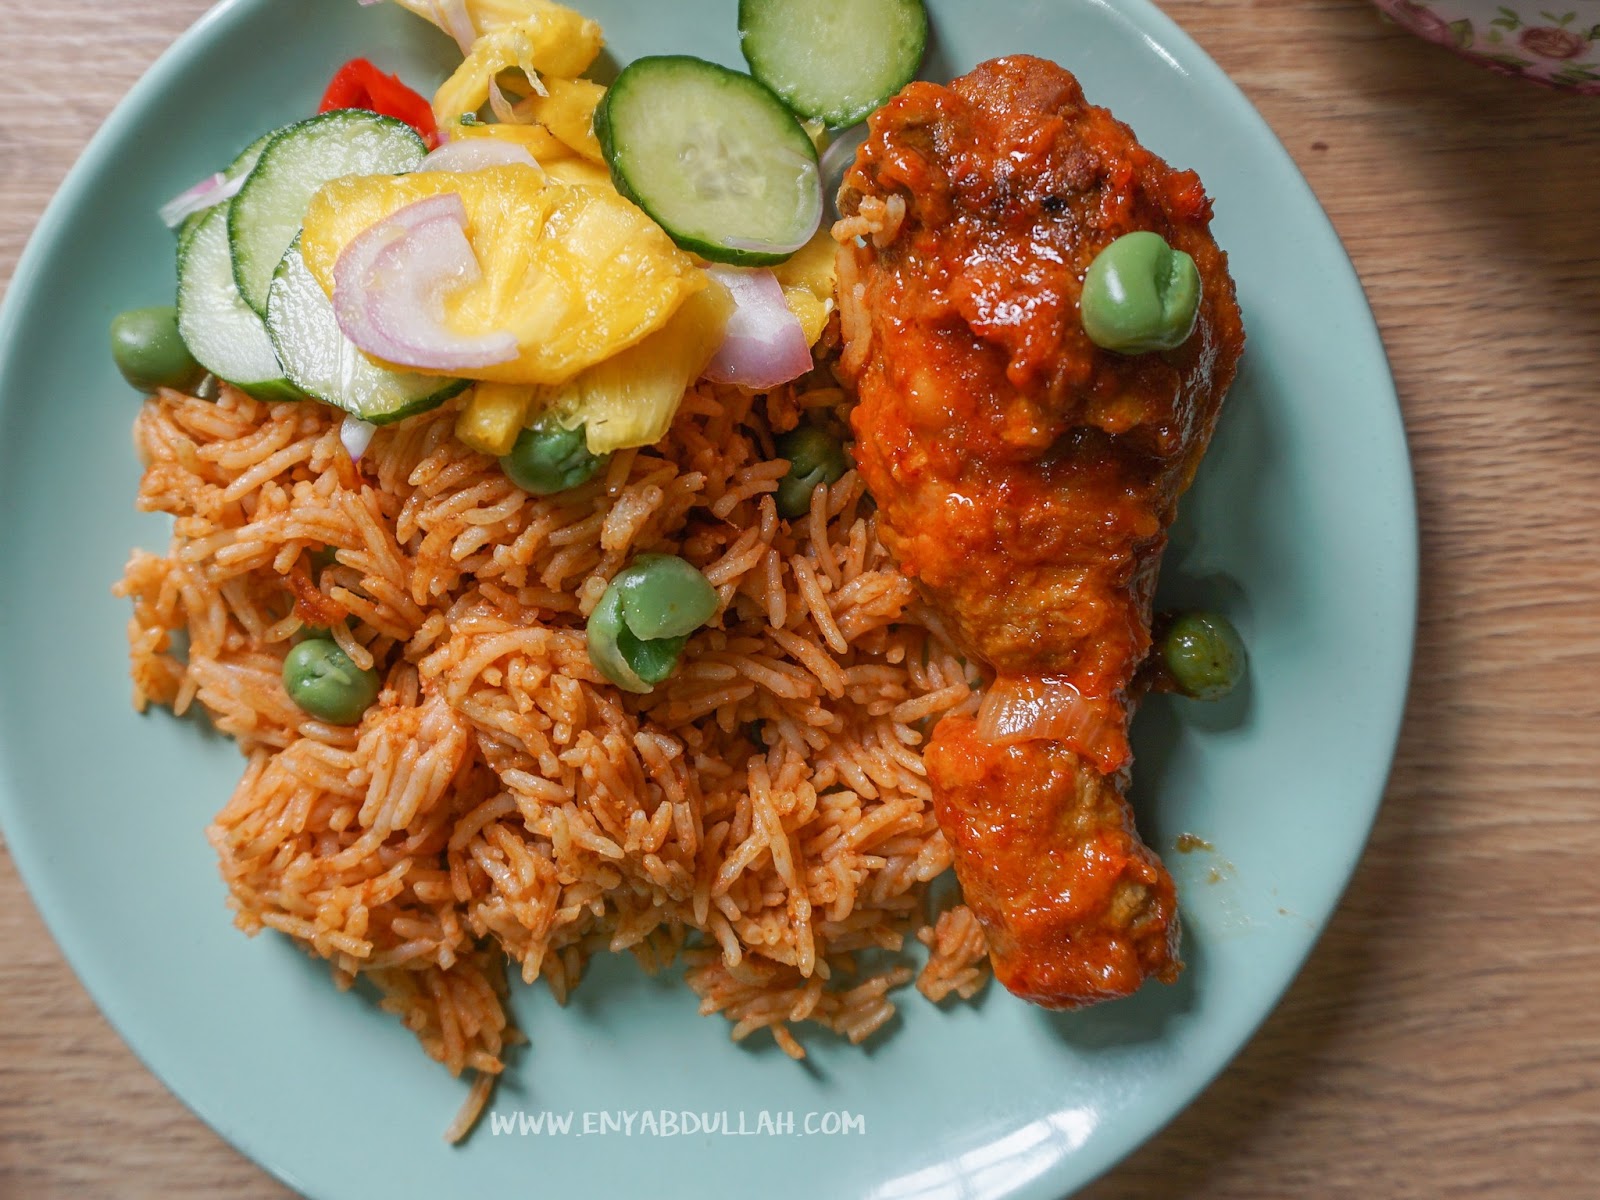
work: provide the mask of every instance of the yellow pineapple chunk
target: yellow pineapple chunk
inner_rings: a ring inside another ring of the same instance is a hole
[[[480,36],[461,66],[436,92],[432,103],[436,119],[443,126],[465,113],[475,113],[489,101],[490,82],[503,71],[519,68],[531,80],[546,75],[562,79],[575,79],[593,63],[605,43],[600,24],[556,3],[537,3],[526,18],[508,23]]]
[[[466,234],[481,268],[481,277],[450,292],[444,299],[445,326],[468,338],[503,331],[515,335],[520,353],[510,362],[463,372],[422,372],[517,384],[557,384],[631,346],[662,327],[686,299],[707,285],[707,277],[643,212],[608,189],[551,182],[538,168],[512,164],[473,171],[340,178],[328,184],[311,200],[300,243],[308,270],[331,296],[338,257],[355,237],[403,207],[437,195],[459,194],[468,217]]]
[[[823,228],[803,247],[787,260],[772,268],[784,292],[788,307],[800,321],[810,345],[816,344],[834,307],[835,267],[837,247],[825,223]]]
[[[608,169],[587,159],[572,157],[555,161],[548,166],[547,174],[552,181],[576,186],[597,187],[616,194],[616,190]]]
[[[550,409],[568,429],[585,424],[587,446],[592,453],[601,454],[624,448],[654,444],[664,436],[688,388],[697,380],[721,345],[733,307],[732,299],[721,285],[708,281],[708,286],[688,299],[664,327],[629,349],[589,369],[559,391]]]
[[[811,291],[802,287],[789,287],[782,289],[786,305],[799,322],[804,332],[808,346],[814,346],[820,338],[825,328],[830,310],[829,304],[816,298]]]
[[[784,288],[803,287],[810,291],[819,300],[829,300],[834,296],[836,254],[838,247],[825,223],[809,242],[788,259],[771,268]]]
[[[451,140],[470,138],[483,138],[523,146],[541,166],[556,160],[573,157],[575,152],[548,129],[538,124],[517,125],[481,122],[467,123],[454,122],[444,128]]]
[[[463,6],[476,34],[488,33],[509,24],[524,20],[544,9],[553,7],[549,0],[464,0]],[[439,0],[395,0],[403,7],[426,19],[448,33],[453,32],[445,21]]]
[[[468,395],[465,405],[458,416],[455,428],[457,438],[473,449],[497,457],[509,453],[520,431],[524,427],[534,403],[536,389],[526,385],[479,383]]]
[[[591,162],[599,164],[604,161],[593,127],[594,112],[607,89],[589,80],[550,78],[544,81],[548,95],[531,95],[525,102],[526,112],[566,146]]]

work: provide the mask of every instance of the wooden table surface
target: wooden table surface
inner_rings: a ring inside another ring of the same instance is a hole
[[[1600,1192],[1600,704],[1585,688],[1600,675],[1600,100],[1559,95],[1486,74],[1395,30],[1359,0],[1169,0],[1164,6],[1245,89],[1305,172],[1344,240],[1375,308],[1397,379],[1417,477],[1424,559],[1415,678],[1397,762],[1371,845],[1337,916],[1286,1000],[1232,1067],[1169,1129],[1085,1194],[1093,1200],[1472,1197],[1590,1198]],[[196,1120],[121,1044],[69,971],[0,851],[0,1197],[286,1197],[288,1193]],[[0,0],[0,278],[7,278],[34,222],[88,137],[149,62],[207,6],[206,0]]]

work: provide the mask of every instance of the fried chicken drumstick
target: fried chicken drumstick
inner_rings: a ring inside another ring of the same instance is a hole
[[[1135,831],[1125,795],[1130,763],[1127,734],[1139,666],[1149,651],[1152,595],[1169,525],[1207,445],[1244,341],[1227,259],[1209,235],[1210,203],[1196,175],[1168,167],[1104,109],[1089,105],[1073,75],[1039,58],[1016,56],[990,61],[948,86],[913,83],[872,117],[869,137],[841,187],[842,233],[864,232],[841,248],[839,268],[845,371],[860,395],[853,418],[858,464],[880,508],[881,533],[964,652],[988,663],[997,677],[976,718],[948,718],[935,728],[925,759],[964,895],[984,926],[997,976],[1013,993],[1049,1008],[1071,1008],[1132,993],[1147,977],[1177,978],[1179,927],[1172,878]],[[1121,234],[1151,230],[1194,259],[1203,289],[1193,333],[1174,350],[1121,355],[1094,345],[1084,331],[1078,302],[1089,263]]]

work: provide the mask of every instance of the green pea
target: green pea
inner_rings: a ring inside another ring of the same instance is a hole
[[[609,680],[624,690],[644,694],[671,676],[677,668],[689,636],[715,615],[720,598],[705,576],[686,561],[675,556],[648,554],[639,556],[613,578],[587,622],[587,644],[591,662]]]
[[[142,392],[153,392],[162,387],[186,390],[198,384],[205,373],[190,353],[179,332],[175,308],[169,306],[129,310],[118,315],[111,323],[110,332],[113,361],[129,384]]]
[[[610,457],[593,455],[587,448],[585,426],[567,430],[553,419],[544,419],[521,431],[510,453],[500,459],[501,467],[511,480],[525,491],[538,496],[552,495],[577,487],[593,478]]]
[[[1245,647],[1233,625],[1219,613],[1189,612],[1178,615],[1167,630],[1162,645],[1162,653],[1173,679],[1184,694],[1196,699],[1207,700],[1219,699],[1231,692],[1243,678],[1247,662]]]
[[[780,481],[775,498],[779,514],[790,519],[800,518],[809,510],[812,495],[819,484],[836,482],[849,469],[843,446],[825,430],[814,426],[802,426],[776,439],[777,456],[790,461],[789,471]]]
[[[333,640],[315,636],[300,642],[290,650],[284,661],[282,677],[285,690],[296,705],[311,716],[338,725],[357,725],[380,691],[380,680],[376,670],[360,670]]]
[[[1119,237],[1097,255],[1085,275],[1080,303],[1083,325],[1091,341],[1103,348],[1129,355],[1177,348],[1191,336],[1197,319],[1202,285],[1194,260],[1185,252],[1175,250],[1157,233],[1142,230]]]

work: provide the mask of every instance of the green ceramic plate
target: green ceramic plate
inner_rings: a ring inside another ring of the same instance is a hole
[[[105,331],[113,313],[172,296],[172,243],[153,215],[159,203],[269,128],[310,112],[335,65],[360,52],[427,86],[446,72],[453,45],[400,9],[326,0],[239,0],[221,5],[175,46],[109,120],[47,213],[12,283],[0,324],[0,807],[11,848],[56,938],[107,1016],[155,1072],[221,1134],[292,1185],[319,1199],[480,1195],[1057,1198],[1102,1171],[1173,1116],[1239,1049],[1294,975],[1350,876],[1383,788],[1405,692],[1414,611],[1415,523],[1404,436],[1381,345],[1352,268],[1307,186],[1259,116],[1195,45],[1144,0],[934,0],[931,75],[948,77],[992,55],[1025,50],[1058,59],[1169,160],[1199,169],[1216,200],[1216,234],[1231,254],[1250,337],[1245,367],[1176,537],[1165,575],[1173,598],[1221,605],[1234,616],[1254,654],[1250,688],[1217,708],[1153,701],[1138,721],[1139,791],[1146,831],[1165,850],[1181,831],[1204,836],[1217,852],[1169,856],[1180,879],[1189,967],[1180,984],[1082,1014],[1046,1015],[991,988],[979,1003],[940,1010],[907,993],[901,1017],[865,1050],[813,1036],[810,1064],[796,1066],[761,1037],[736,1047],[721,1018],[701,1019],[686,988],[647,979],[627,961],[600,964],[565,1011],[540,990],[518,990],[516,1016],[533,1038],[498,1092],[493,1113],[579,1113],[572,1135],[493,1135],[488,1121],[463,1149],[439,1140],[463,1093],[390,1017],[331,986],[324,970],[280,938],[245,939],[232,929],[203,826],[232,790],[242,763],[231,745],[188,722],[130,712],[124,660],[125,606],[109,595],[131,545],[164,546],[164,521],[133,512],[138,469],[128,437],[137,402],[110,366]],[[733,0],[586,0],[620,62],[644,53],[690,52],[738,64]],[[755,1128],[762,1112],[798,1114],[796,1136],[578,1134],[583,1112],[722,1112]],[[854,1134],[804,1136],[805,1113],[844,1110],[865,1119]]]

